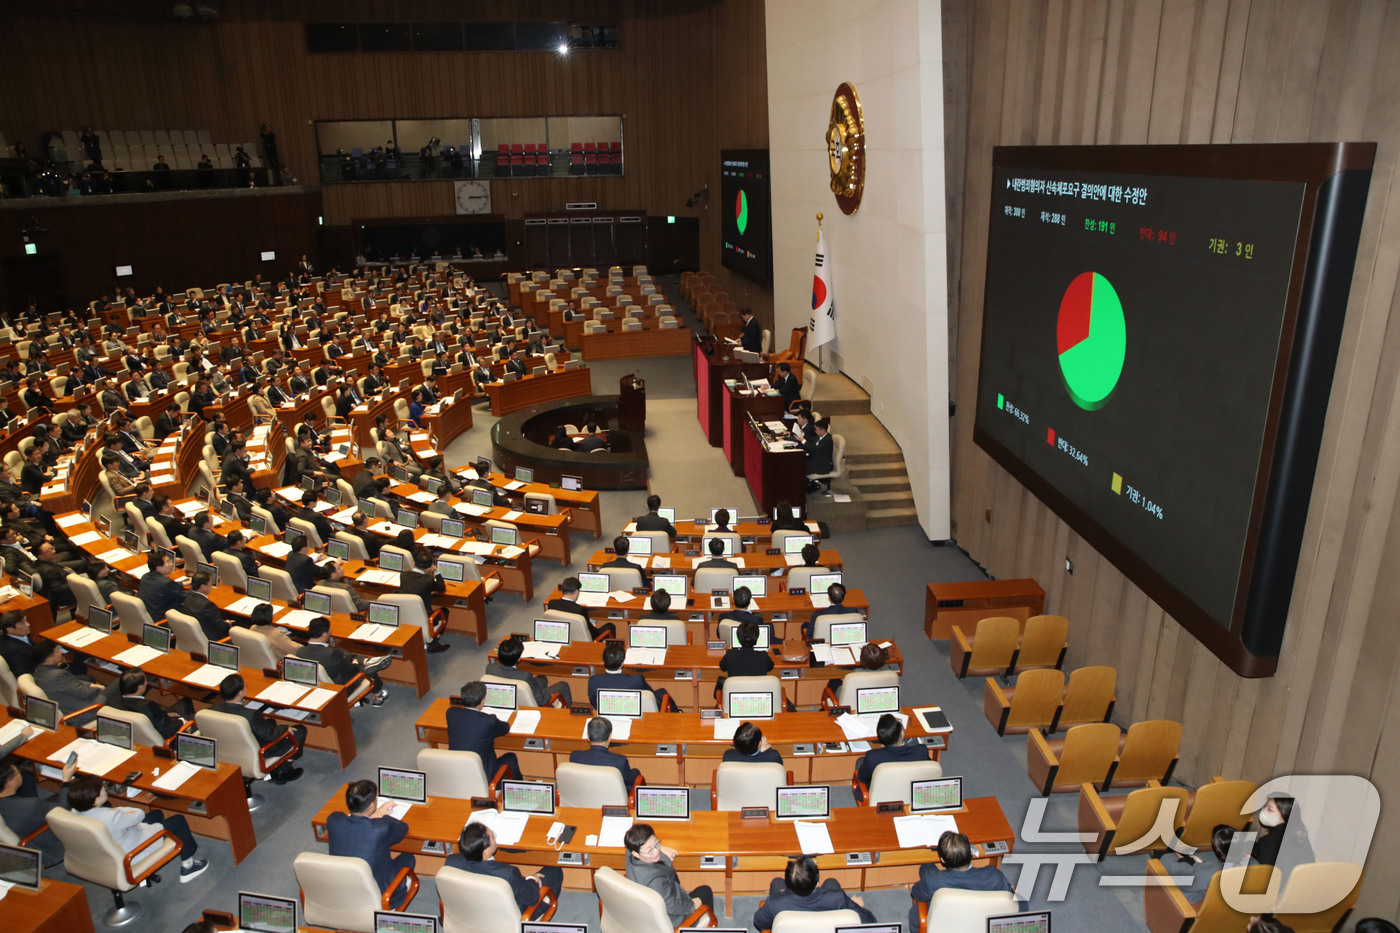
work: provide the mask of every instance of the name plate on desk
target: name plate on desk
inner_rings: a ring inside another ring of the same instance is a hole
[[[741,819],[748,820],[767,820],[769,816],[769,808],[761,806],[745,807],[741,808]]]
[[[629,817],[628,806],[605,806],[601,808],[601,814],[604,818],[609,817]]]

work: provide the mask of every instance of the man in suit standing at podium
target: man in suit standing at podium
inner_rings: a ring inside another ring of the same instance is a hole
[[[746,351],[754,353],[762,352],[762,335],[760,326],[751,309],[743,308],[740,313],[743,323],[740,339],[741,348]]]

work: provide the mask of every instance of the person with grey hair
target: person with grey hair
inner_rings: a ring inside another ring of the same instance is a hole
[[[572,763],[615,768],[622,775],[627,788],[630,793],[640,774],[638,770],[631,767],[626,756],[612,752],[607,748],[612,732],[612,723],[602,716],[591,719],[588,723],[586,733],[590,745],[588,749],[571,751],[568,759]]]

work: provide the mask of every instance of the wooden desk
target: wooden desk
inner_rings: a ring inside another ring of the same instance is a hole
[[[725,379],[738,379],[743,373],[753,378],[767,377],[769,366],[763,363],[745,363],[733,359],[730,345],[708,338],[692,337],[692,356],[697,388],[697,414],[703,431],[712,447],[719,447],[723,444],[722,388]]]
[[[584,333],[580,335],[581,357],[584,361],[638,357],[683,356],[688,354],[691,336],[688,330],[677,328],[659,329],[655,328],[632,331],[621,330],[621,320],[608,323],[619,329],[601,333]]]
[[[760,421],[781,419],[785,406],[781,395],[748,394],[736,384],[726,384],[722,393],[723,437],[723,448],[734,475],[744,477],[747,452],[744,440],[749,433],[748,420],[750,416]],[[771,514],[771,509],[763,509],[766,513]]]
[[[460,494],[447,499],[453,504],[453,517],[465,521],[470,525],[483,527],[488,520],[500,521],[517,527],[522,544],[528,540],[536,543],[539,558],[559,561],[564,567],[572,563],[569,531],[572,520],[572,513],[567,511],[541,515],[498,506],[474,506]],[[392,492],[404,499],[422,492],[419,487],[412,484],[400,483],[390,488]],[[422,504],[410,501],[409,509],[420,511]],[[514,517],[506,517],[514,513]]]
[[[586,365],[578,369],[558,371],[541,376],[529,375],[509,383],[498,382],[488,383],[486,387],[491,404],[491,413],[497,416],[545,402],[592,395],[591,380],[591,371]]]
[[[693,578],[696,565],[708,559],[708,555],[689,555],[684,553],[671,552],[655,555],[669,559],[669,568],[658,568],[650,558],[645,564],[653,573],[683,574]],[[766,575],[775,570],[788,570],[790,566],[782,554],[772,555],[762,552],[747,552],[742,555],[744,566],[738,573],[756,570]],[[834,571],[841,571],[844,564],[838,550],[822,548],[819,552],[818,565]],[[604,564],[614,559],[615,555],[604,550],[597,550],[588,558],[588,570],[596,571]],[[769,579],[769,586],[785,591],[785,578]],[[640,562],[642,558],[628,558]]]
[[[957,625],[969,636],[979,619],[991,616],[1010,616],[1022,621],[1044,612],[1045,592],[1034,579],[963,581],[927,584],[924,627],[927,637],[936,640],[950,639],[952,626]]]
[[[771,520],[765,517],[757,521],[733,521],[735,516],[731,514],[730,530],[740,535],[748,552],[759,549],[766,550],[771,544],[772,537]],[[672,523],[677,532],[676,545],[689,544],[691,549],[698,548],[704,537],[712,531],[714,526],[698,521],[679,518]],[[805,522],[807,532],[813,535],[814,541],[820,541],[820,527],[817,522]],[[632,529],[631,525],[623,530],[630,533]]]
[[[166,772],[176,763],[171,759],[159,758],[149,746],[136,746],[136,754],[102,776],[116,783],[132,770],[141,774],[132,784],[141,790],[134,798],[113,797],[112,806],[132,805],[148,810],[158,809],[185,815],[193,833],[229,842],[235,863],[241,863],[257,844],[240,768],[224,761],[214,770],[201,769],[177,789],[171,790],[155,787],[156,769]],[[46,764],[56,767],[62,763],[49,761],[49,757],[79,737],[78,731],[61,725],[55,732],[43,732],[15,750],[16,756],[36,764]],[[42,784],[57,786],[54,782],[40,778]],[[6,712],[2,723],[10,718]]]
[[[44,877],[39,891],[35,892],[15,887],[8,892],[3,903],[6,929],[19,933],[93,933],[94,929],[84,887]]]
[[[394,401],[398,398],[408,398],[404,392],[390,392],[386,391],[376,398],[372,398],[351,409],[348,420],[353,427],[355,439],[360,445],[373,446],[374,442],[370,432],[376,425],[377,416],[385,414],[391,424],[398,420],[394,410]]]
[[[771,449],[750,424],[742,428],[746,478],[755,502],[765,514],[770,514],[779,503],[785,501],[795,507],[804,507],[806,492],[806,454],[802,449],[791,450]]]
[[[439,444],[445,447],[460,435],[473,428],[472,407],[470,400],[465,397],[454,402],[450,396],[440,400],[438,413],[425,415],[425,426],[438,440]]]
[[[599,493],[595,490],[566,490],[554,485],[543,483],[528,483],[512,490],[504,487],[514,480],[502,473],[493,471],[488,476],[488,480],[512,500],[522,500],[529,495],[549,495],[555,497],[557,509],[568,509],[571,514],[571,525],[574,530],[588,531],[595,539],[601,539],[603,523],[601,513]]]

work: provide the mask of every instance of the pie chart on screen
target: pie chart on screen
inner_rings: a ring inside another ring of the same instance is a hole
[[[1078,406],[1089,411],[1099,410],[1109,401],[1119,382],[1124,367],[1126,344],[1126,326],[1122,305],[1117,293],[1107,278],[1097,272],[1083,272],[1071,282],[1061,300],[1057,324],[1057,346],[1060,368],[1068,393]]]
[[[741,189],[736,197],[735,214],[736,226],[739,234],[742,235],[745,233],[748,221],[748,200],[745,192]]]

